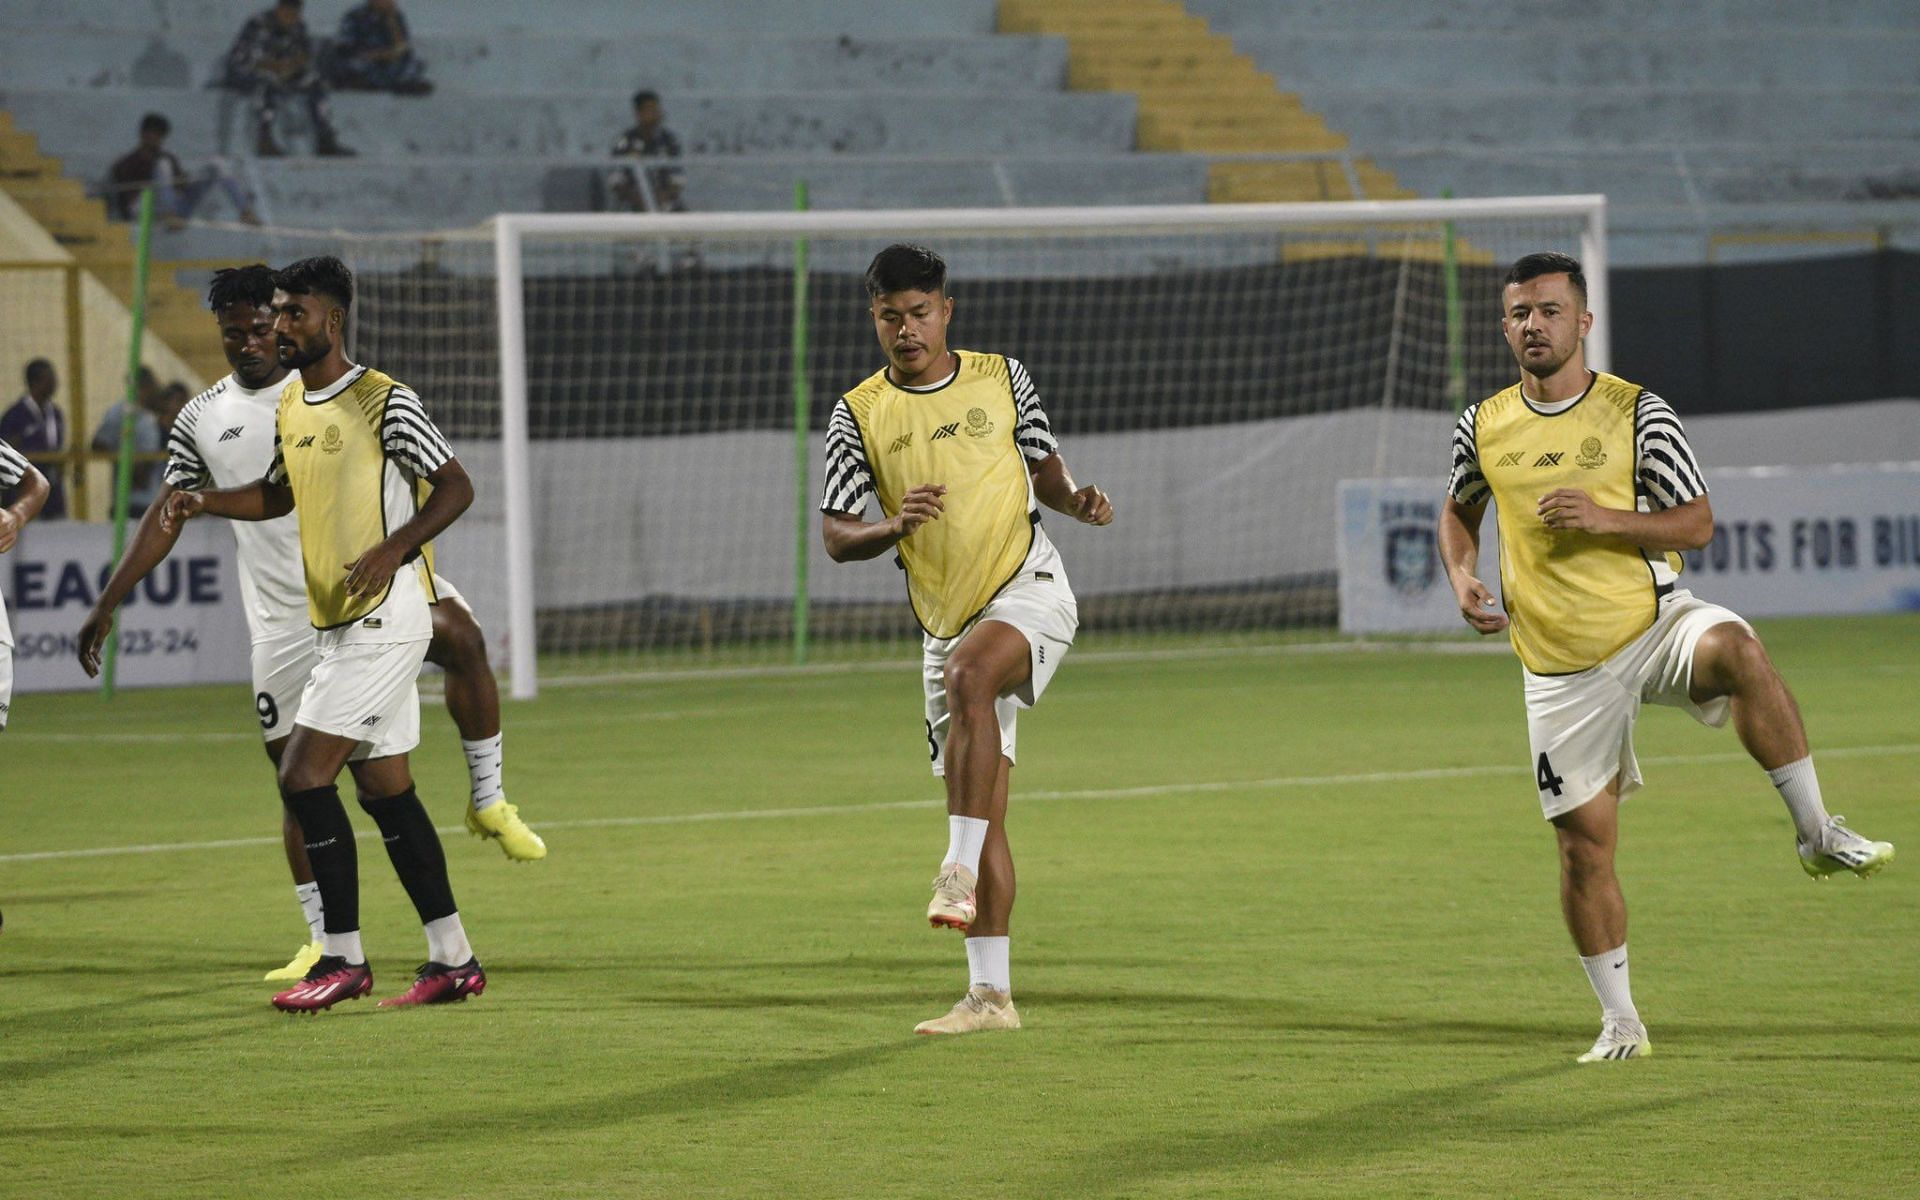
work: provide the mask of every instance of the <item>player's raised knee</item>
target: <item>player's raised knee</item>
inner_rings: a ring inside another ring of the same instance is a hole
[[[957,709],[968,706],[992,705],[997,698],[998,684],[991,672],[979,663],[955,657],[946,662],[943,671],[943,680],[950,708]]]

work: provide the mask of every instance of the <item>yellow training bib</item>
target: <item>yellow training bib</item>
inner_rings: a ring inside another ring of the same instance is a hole
[[[417,511],[415,487],[388,458],[381,435],[387,402],[396,382],[382,373],[367,368],[351,384],[326,400],[310,401],[299,373],[292,375],[281,397],[277,416],[280,451],[295,499],[312,625],[323,630],[347,625],[370,614],[384,602],[392,585],[377,594],[351,597],[346,594],[347,564],[357,559]],[[433,597],[430,557],[424,549],[419,562],[400,569],[421,571],[426,595]]]
[[[1515,651],[1527,669],[1539,675],[1581,672],[1605,660],[1652,625],[1657,612],[1657,591],[1668,563],[1659,555],[1660,566],[1638,547],[1619,539],[1547,527],[1537,514],[1540,497],[1558,488],[1579,488],[1604,508],[1637,509],[1636,411],[1642,388],[1611,375],[1597,373],[1588,391],[1567,410],[1549,416],[1530,408],[1517,384],[1480,403],[1474,418],[1474,440],[1480,468],[1491,489],[1498,513],[1501,589]]]
[[[906,490],[926,483],[946,486],[944,515],[921,526],[896,546],[908,576],[909,599],[924,631],[939,638],[955,637],[1017,572],[1032,546],[1033,504],[1029,469],[1014,439],[1018,415],[1004,356],[954,351],[959,370],[949,383],[935,390],[914,393],[894,386],[883,369],[844,396],[859,428],[880,505],[889,518],[897,513]]]

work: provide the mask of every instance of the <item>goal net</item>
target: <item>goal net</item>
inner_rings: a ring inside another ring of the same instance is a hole
[[[1086,640],[1222,640],[1333,626],[1336,617],[1335,492],[1342,477],[1443,476],[1457,408],[1510,383],[1515,370],[1497,329],[1499,278],[1518,255],[1560,249],[1586,261],[1597,324],[1589,361],[1606,363],[1604,205],[1599,197],[1323,204],[808,213],[504,215],[477,233],[333,239],[359,277],[352,352],[413,386],[446,429],[480,486],[475,508],[444,540],[441,561],[510,658],[514,693],[532,695],[537,678],[660,668],[843,659],[897,652],[919,636],[892,559],[832,564],[818,534],[824,427],[837,398],[883,364],[860,279],[873,253],[896,240],[925,242],[946,258],[955,307],[950,346],[1006,354],[1026,364],[1075,478],[1111,494],[1117,521],[1098,531],[1043,513],[1074,583]]]

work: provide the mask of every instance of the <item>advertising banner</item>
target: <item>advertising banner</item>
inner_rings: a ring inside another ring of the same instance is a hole
[[[1716,530],[1708,547],[1685,554],[1680,586],[1749,617],[1920,611],[1920,462],[1848,466],[1729,468],[1708,475]],[[1465,629],[1440,562],[1434,532],[1444,496],[1443,481],[1436,479],[1344,479],[1338,487],[1340,629],[1346,633],[1459,632]],[[1490,506],[1482,528],[1481,578],[1499,595],[1496,511]]]
[[[222,521],[189,522],[172,554],[139,585],[119,612],[117,683],[127,687],[248,681],[250,675],[248,630],[238,584],[234,538]],[[53,521],[28,525],[15,548],[0,558],[0,583],[11,622],[17,694],[98,687],[78,666],[77,635],[111,568],[112,530],[109,525]]]

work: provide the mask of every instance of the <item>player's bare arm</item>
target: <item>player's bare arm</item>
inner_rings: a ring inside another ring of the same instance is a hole
[[[1468,506],[1448,496],[1444,503],[1437,532],[1439,551],[1463,618],[1481,635],[1497,634],[1508,627],[1508,619],[1484,582],[1476,576],[1480,550],[1480,528],[1485,512],[1485,504]]]
[[[470,506],[474,493],[470,477],[456,458],[451,458],[426,477],[433,489],[426,502],[414,517],[352,562],[342,565],[349,572],[345,591],[350,595],[366,595],[383,591],[401,566],[417,555],[421,548],[442,532]]]
[[[263,477],[251,483],[232,488],[173,491],[162,507],[162,526],[176,535],[185,521],[203,513],[235,520],[264,521],[287,515],[293,511],[294,499],[291,487],[285,483],[274,483]]]
[[[944,498],[947,488],[939,484],[922,484],[908,489],[903,496],[899,513],[880,521],[869,522],[856,515],[836,512],[823,513],[822,534],[829,556],[836,562],[859,561],[878,557],[926,523],[939,519],[944,511]]]
[[[1709,498],[1704,494],[1669,509],[1646,513],[1600,506],[1582,489],[1564,488],[1550,492],[1540,498],[1537,513],[1544,524],[1553,529],[1578,530],[1601,536],[1615,537],[1646,550],[1656,552],[1693,550],[1707,545],[1713,534],[1713,517]]]
[[[50,493],[50,484],[45,475],[29,465],[17,486],[17,497],[12,505],[0,508],[0,553],[12,550],[22,527],[38,515]]]
[[[89,677],[97,676],[114,614],[136,585],[171,554],[180,536],[181,526],[176,524],[169,528],[164,521],[169,498],[177,491],[171,484],[163,484],[158,498],[148,508],[136,529],[132,541],[104,587],[99,598],[80,629],[78,637],[78,660]]]
[[[1113,519],[1113,510],[1109,497],[1095,485],[1077,487],[1061,456],[1055,452],[1033,466],[1031,473],[1036,497],[1049,507],[1084,523],[1099,526],[1110,524]]]

